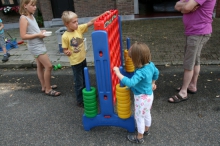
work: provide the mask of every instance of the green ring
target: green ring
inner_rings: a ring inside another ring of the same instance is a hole
[[[96,95],[96,88],[92,87],[91,86],[91,91],[87,91],[85,87],[82,91],[83,92],[83,96],[85,96]]]
[[[96,112],[96,115],[98,111],[97,108],[96,109],[89,111],[84,109],[84,113],[89,114],[95,114]]]
[[[88,96],[84,95],[83,94],[83,99],[88,100],[96,99],[96,95],[92,95],[90,96],[86,95]]]
[[[84,107],[96,107],[97,106],[97,102],[94,102],[90,103],[84,103]]]
[[[87,99],[83,97],[84,104],[85,103],[97,102],[97,99],[95,98],[91,99]]]
[[[92,107],[88,107],[84,106],[84,110],[87,111],[97,110],[97,106]]]
[[[92,118],[96,116],[98,114],[95,114],[89,115],[85,113],[85,116],[89,118]]]

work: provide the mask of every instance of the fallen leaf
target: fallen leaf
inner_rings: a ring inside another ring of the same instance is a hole
[[[164,65],[167,67],[171,66],[167,63],[167,64]]]
[[[217,94],[216,98],[219,98],[220,96],[218,95]]]
[[[201,117],[199,118],[203,117],[202,114],[198,114],[198,117]]]
[[[209,81],[213,81],[211,80],[206,80]]]

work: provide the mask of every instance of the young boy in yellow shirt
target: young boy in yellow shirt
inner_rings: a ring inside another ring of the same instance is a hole
[[[92,26],[98,17],[95,18],[84,24],[78,25],[78,18],[76,14],[74,12],[70,11],[64,11],[62,14],[62,20],[67,29],[68,30],[64,32],[62,36],[62,46],[64,54],[68,56],[70,63],[71,66],[73,71],[75,92],[77,99],[77,106],[82,107],[84,107],[83,100],[82,91],[85,87],[84,71],[84,67],[87,67],[86,58],[86,52],[83,41],[83,34],[88,31],[88,27]]]

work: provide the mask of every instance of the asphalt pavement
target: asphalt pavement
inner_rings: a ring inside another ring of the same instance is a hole
[[[84,110],[76,106],[76,99],[73,88],[73,78],[71,68],[67,67],[52,72],[52,83],[58,85],[57,90],[62,92],[62,95],[55,97],[48,96],[41,92],[41,88],[36,73],[36,68],[8,69],[0,69],[0,120],[0,145],[3,146],[75,146],[128,146],[136,145],[129,142],[126,138],[127,130],[120,127],[110,126],[101,126],[90,129],[90,131],[85,131],[83,127],[82,118]],[[189,100],[175,104],[167,102],[168,98],[176,93],[175,88],[180,86],[182,82],[182,72],[183,70],[181,66],[158,66],[160,74],[157,84],[157,90],[154,91],[155,97],[152,109],[152,124],[149,136],[144,137],[145,143],[140,145],[159,146],[219,146],[220,144],[220,92],[220,74],[218,65],[202,65],[198,83],[198,93],[191,95],[189,93]],[[94,67],[89,67],[89,71],[91,86],[96,87],[96,75]]]

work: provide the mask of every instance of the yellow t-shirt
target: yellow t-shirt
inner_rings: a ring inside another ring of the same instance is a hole
[[[72,32],[65,31],[63,35],[62,36],[62,48],[68,48],[68,50],[72,51],[72,52],[71,56],[68,56],[70,63],[70,65],[75,65],[80,63],[85,60],[86,56],[86,53],[83,41],[83,33],[87,32],[88,31],[88,27],[87,24],[83,24],[79,25],[77,30],[75,30]]]

